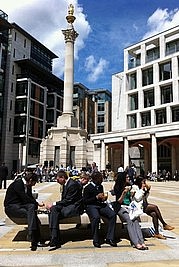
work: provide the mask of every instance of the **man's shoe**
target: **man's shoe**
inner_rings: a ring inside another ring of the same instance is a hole
[[[37,245],[37,247],[47,247],[49,245],[41,242],[38,242]]]
[[[168,225],[166,225],[162,228],[165,230],[171,230],[175,229],[175,227]]]
[[[37,249],[37,243],[36,242],[32,242],[31,245],[31,251],[36,251]]]
[[[97,242],[93,242],[94,247],[101,248],[101,245]]]
[[[154,237],[160,239],[166,240],[166,237],[160,234],[154,234]]]
[[[117,247],[117,243],[114,241],[110,239],[106,239],[106,244],[109,244],[110,246]]]

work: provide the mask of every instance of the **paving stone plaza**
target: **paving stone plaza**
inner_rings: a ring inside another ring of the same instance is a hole
[[[7,220],[3,210],[3,202],[5,191],[3,188],[0,192],[1,204],[0,211],[0,266],[46,266],[75,267],[79,266],[92,267],[96,266],[103,267],[131,267],[129,266],[146,267],[150,266],[155,267],[162,266],[179,267],[179,204],[178,200],[179,190],[179,182],[172,181],[168,182],[151,182],[152,187],[149,202],[157,204],[159,206],[163,216],[167,223],[175,227],[174,231],[162,231],[167,238],[166,240],[161,240],[148,236],[148,228],[152,226],[151,219],[145,220],[140,224],[146,236],[146,243],[149,248],[149,251],[140,251],[131,247],[125,227],[122,230],[121,225],[117,225],[116,236],[118,243],[117,249],[106,244],[102,244],[101,248],[94,248],[91,237],[90,229],[82,225],[80,229],[76,229],[76,225],[61,225],[61,231],[63,244],[60,249],[53,251],[49,251],[49,247],[39,248],[34,253],[30,249],[30,243],[26,240],[27,234],[26,227],[19,225],[12,224]],[[46,202],[51,202],[59,199],[59,185],[55,182],[44,182],[36,185],[35,188],[39,194],[39,200]],[[43,226],[41,230],[44,238],[48,239],[49,232],[47,226]],[[106,191],[110,190],[113,186],[113,181],[103,183]],[[101,227],[101,237],[103,237],[104,231],[104,226]]]

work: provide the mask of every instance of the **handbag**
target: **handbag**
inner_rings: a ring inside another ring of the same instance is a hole
[[[129,216],[131,220],[133,220],[137,218],[138,217],[143,214],[143,204],[142,206],[141,202],[137,202],[133,200],[128,207],[129,211]]]

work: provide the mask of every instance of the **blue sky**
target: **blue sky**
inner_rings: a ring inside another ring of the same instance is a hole
[[[112,74],[119,72],[123,70],[123,49],[128,46],[137,42],[144,38],[173,27],[179,24],[179,0],[82,0],[17,0],[14,4],[11,0],[7,0],[1,3],[1,9],[9,15],[9,22],[15,22],[59,56],[54,62],[53,73],[63,80],[64,62],[64,38],[60,30],[67,28],[66,18],[68,6],[71,2],[75,8],[75,12],[76,20],[73,26],[79,35],[75,43],[75,69],[74,78],[75,82],[80,82],[90,89],[103,88],[111,90],[111,80]]]

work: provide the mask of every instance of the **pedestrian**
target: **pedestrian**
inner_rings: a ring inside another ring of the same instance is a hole
[[[37,212],[38,206],[43,208],[44,204],[42,203],[38,203],[34,198],[32,194],[32,188],[38,181],[38,176],[34,173],[28,173],[24,177],[18,178],[11,183],[7,189],[4,201],[4,206],[6,215],[11,219],[12,218],[25,218],[27,219],[28,229],[28,237],[31,242],[31,250],[34,251],[36,250],[38,246],[42,246],[44,244],[38,243],[41,241],[40,230],[40,222],[37,216]]]
[[[4,189],[6,189],[7,185],[8,170],[8,168],[5,164],[5,163],[4,161],[0,167],[0,189],[2,189],[2,183],[4,183]]]

